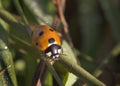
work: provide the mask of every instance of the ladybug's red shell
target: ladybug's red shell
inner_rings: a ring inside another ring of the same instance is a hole
[[[50,43],[49,44],[49,39],[52,38],[54,39],[57,45],[61,45],[61,43],[60,38],[55,30],[50,27],[46,25],[42,25],[44,26],[40,26],[40,28],[35,29],[32,34],[32,42],[39,50],[44,51],[49,47]]]
[[[33,45],[34,45],[40,50],[44,52],[48,55],[53,56],[58,54],[58,51],[60,54],[60,50],[59,52],[58,49],[61,49],[61,43],[60,38],[55,30],[50,27],[46,25],[42,25],[44,26],[41,26],[33,31],[32,36],[31,35]]]

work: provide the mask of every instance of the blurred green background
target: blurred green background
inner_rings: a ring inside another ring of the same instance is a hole
[[[66,0],[66,5],[64,14],[67,21],[69,27],[69,31],[72,41],[74,45],[76,58],[78,59],[78,63],[89,72],[91,73],[97,77],[108,86],[120,86],[120,1],[118,0]],[[30,86],[36,67],[38,63],[39,57],[39,51],[33,47],[31,45],[30,38],[18,29],[16,30],[13,26],[6,24],[1,18],[0,20],[0,31],[3,31],[4,35],[6,36],[7,44],[9,48],[13,58],[13,61],[17,78],[18,86]],[[27,17],[28,21],[38,24],[44,23],[40,20],[43,19],[47,24],[51,25],[53,23],[53,19],[55,15],[55,6],[53,5],[52,0],[19,0],[26,17]],[[5,9],[12,14],[19,15],[14,3],[14,0],[0,0],[0,8]],[[70,75],[67,79],[66,86],[79,86],[83,83],[82,82],[74,76]],[[50,73],[49,73],[46,79],[45,86],[57,86],[56,82],[53,78]],[[62,26],[56,29],[62,33],[63,29]],[[55,66],[56,70],[62,71],[63,69],[59,69]],[[68,48],[66,48],[66,52],[70,52]],[[63,38],[67,38],[64,35],[63,36]],[[21,33],[23,33],[23,36],[21,36]],[[61,75],[62,77],[62,74],[58,74]],[[64,44],[63,47],[64,49]],[[8,86],[10,85],[5,85]]]

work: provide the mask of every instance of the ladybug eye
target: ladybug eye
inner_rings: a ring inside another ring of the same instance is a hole
[[[54,38],[51,38],[47,41],[50,43],[51,43],[55,42]]]
[[[41,31],[39,32],[39,36],[43,35],[43,33],[45,32]]]
[[[52,29],[48,29],[53,32],[55,30]]]

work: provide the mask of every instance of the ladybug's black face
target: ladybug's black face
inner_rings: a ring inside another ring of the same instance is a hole
[[[46,56],[51,57],[53,59],[54,59],[58,58],[60,53],[61,53],[61,47],[60,46],[56,44],[52,44],[52,45],[48,47],[45,51]]]

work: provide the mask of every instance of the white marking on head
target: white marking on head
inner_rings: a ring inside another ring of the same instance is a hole
[[[50,52],[46,53],[46,55],[50,57],[52,54],[53,53]]]
[[[58,53],[60,54],[61,53],[61,49],[58,49]]]
[[[53,42],[53,43],[48,44],[48,47],[52,45],[53,44],[57,44],[57,42]]]

